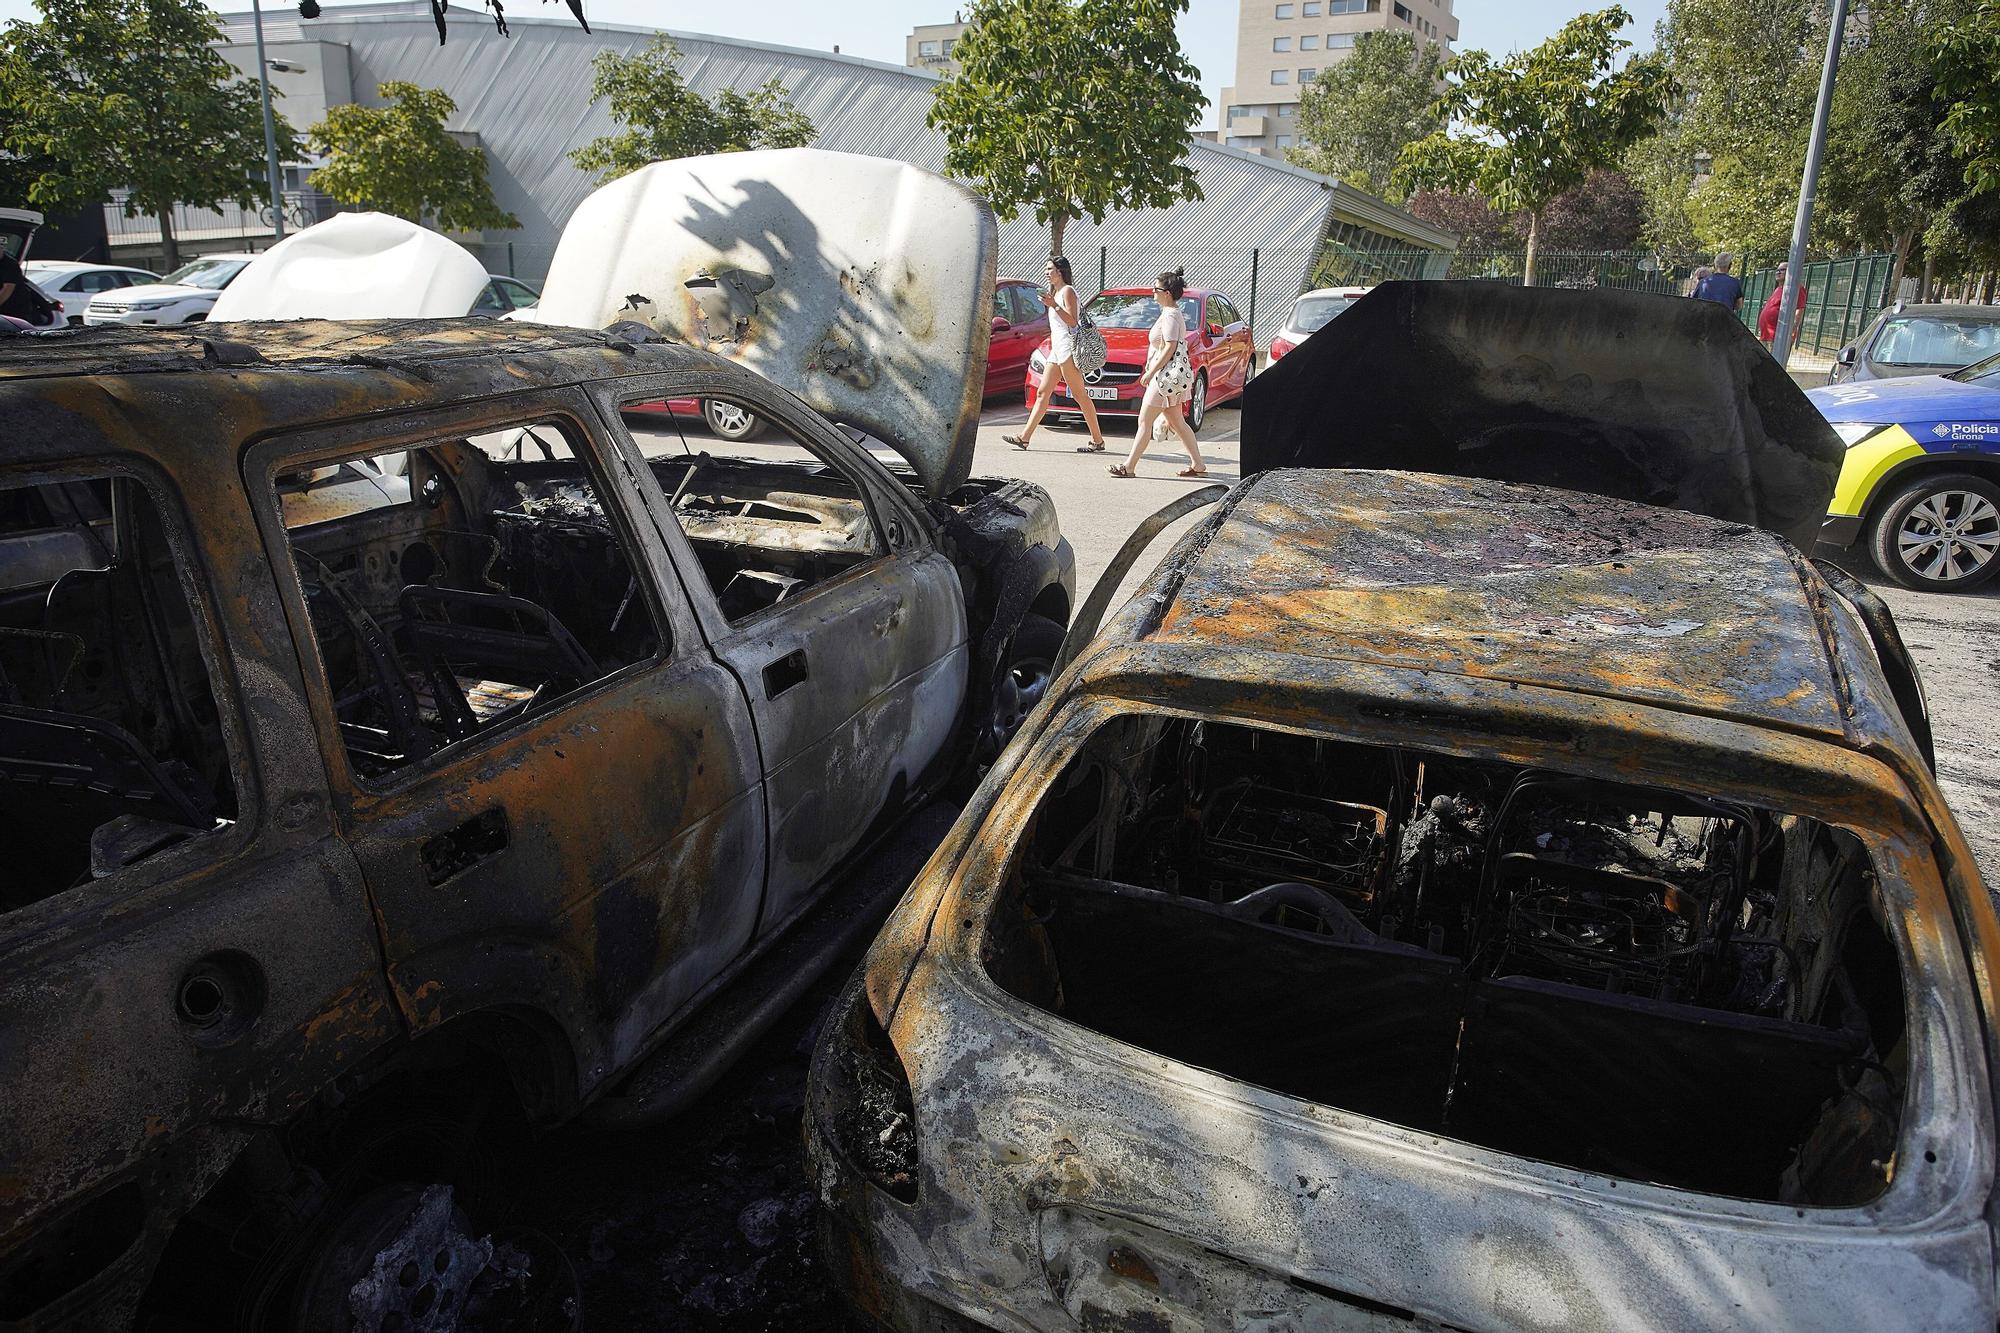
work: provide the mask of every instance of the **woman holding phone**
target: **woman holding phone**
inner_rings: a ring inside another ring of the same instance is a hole
[[[1106,447],[1095,408],[1075,359],[1076,332],[1081,318],[1080,300],[1073,286],[1071,266],[1064,256],[1051,257],[1045,270],[1048,289],[1037,294],[1050,312],[1050,352],[1030,417],[1019,435],[1004,435],[1004,440],[1018,449],[1028,450],[1033,435],[1046,414],[1058,383],[1065,384],[1082,411],[1091,435],[1091,444],[1078,447],[1078,452],[1102,452]]]

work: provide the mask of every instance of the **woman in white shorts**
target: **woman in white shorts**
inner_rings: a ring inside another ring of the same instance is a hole
[[[1187,352],[1187,324],[1178,302],[1186,289],[1183,273],[1179,271],[1159,274],[1153,295],[1162,311],[1148,335],[1149,359],[1140,379],[1145,386],[1134,443],[1125,461],[1109,467],[1112,476],[1131,478],[1148,444],[1155,421],[1163,418],[1185,447],[1192,464],[1176,474],[1187,479],[1207,476],[1196,437],[1185,418],[1183,408],[1190,399],[1194,376]]]
[[[1098,418],[1081,372],[1075,363],[1075,338],[1080,316],[1080,300],[1072,284],[1071,268],[1067,259],[1059,256],[1051,258],[1045,270],[1050,289],[1039,294],[1050,312],[1050,348],[1048,360],[1029,419],[1019,435],[1005,435],[1002,439],[1019,449],[1028,449],[1033,435],[1046,414],[1058,383],[1066,384],[1074,401],[1079,405],[1091,434],[1091,444],[1078,447],[1078,452],[1103,452],[1105,444]]]

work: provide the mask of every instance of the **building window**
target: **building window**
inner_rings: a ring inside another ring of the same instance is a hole
[[[1319,17],[1321,13],[1321,7],[1320,0],[1308,0],[1302,6],[1301,12],[1303,17]]]
[[[1326,40],[1326,47],[1330,50],[1336,49],[1351,48],[1355,45],[1356,34],[1350,33],[1339,33],[1335,34],[1328,34]]]
[[[1288,37],[1278,37],[1273,39],[1272,48],[1274,52],[1290,52],[1292,39]]]
[[[1332,15],[1356,14],[1369,12],[1368,0],[1329,0],[1327,12]]]
[[[1318,49],[1320,38],[1316,35],[1305,35],[1300,38],[1299,45],[1300,51],[1308,51]]]
[[[1273,85],[1283,85],[1290,83],[1290,71],[1283,69],[1271,70],[1270,81]]]
[[[1293,118],[1297,104],[1291,103],[1280,104],[1277,110],[1277,115],[1281,118]]]
[[[1275,142],[1277,147],[1281,149],[1291,146],[1293,142],[1293,136],[1289,135],[1281,134],[1276,136]]]
[[[1228,108],[1227,115],[1228,120],[1232,122],[1243,117],[1246,113],[1246,108],[1242,106],[1232,106]]]
[[[1305,67],[1298,70],[1298,83],[1303,84],[1310,83],[1316,76],[1316,68],[1312,67]]]
[[[1394,16],[1400,21],[1407,23],[1413,22],[1413,15],[1411,10],[1401,3],[1396,3],[1393,7]]]
[[[1291,19],[1294,15],[1294,4],[1278,4],[1275,8],[1275,18],[1280,19]]]
[[[943,54],[948,57],[951,55],[956,43],[955,39],[944,39],[942,45]]]
[[[927,40],[919,42],[919,56],[936,58],[941,54],[939,41]]]

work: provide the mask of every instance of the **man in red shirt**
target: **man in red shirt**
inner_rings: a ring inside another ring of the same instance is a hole
[[[1777,278],[1772,291],[1760,312],[1758,330],[1759,338],[1769,346],[1776,338],[1782,298],[1788,273],[1788,261],[1780,261],[1777,270]],[[1795,348],[1802,332],[1804,311],[1806,303],[1806,288],[1802,282],[1797,288],[1798,295],[1791,342]]]

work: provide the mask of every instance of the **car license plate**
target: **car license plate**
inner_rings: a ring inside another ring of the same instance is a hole
[[[1094,400],[1105,401],[1116,401],[1118,392],[1115,386],[1087,386],[1087,392],[1089,397]]]

